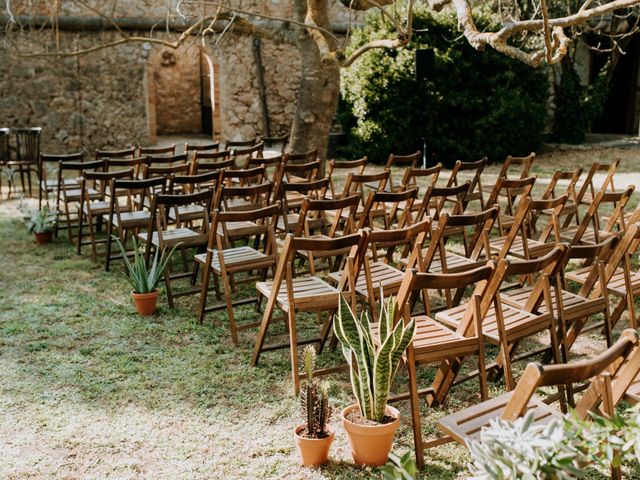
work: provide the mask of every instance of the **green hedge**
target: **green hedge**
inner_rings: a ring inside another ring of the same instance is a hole
[[[435,159],[449,165],[457,159],[471,161],[487,155],[493,161],[502,160],[509,154],[526,154],[540,146],[546,116],[549,82],[545,70],[532,68],[487,48],[484,52],[475,51],[457,31],[455,17],[450,14],[434,14],[422,7],[416,9],[414,20],[415,33],[411,45],[399,50],[372,50],[343,72],[341,121],[350,130],[349,155],[368,155],[373,161],[383,161],[390,152],[407,153],[422,147],[421,137],[425,136],[429,151],[434,153]],[[367,14],[364,27],[354,32],[351,48],[355,48],[370,40],[388,35],[392,28],[376,13]],[[427,82],[417,83],[414,79],[414,51],[417,47],[434,49],[434,66]],[[492,26],[485,16],[476,18],[478,29]]]

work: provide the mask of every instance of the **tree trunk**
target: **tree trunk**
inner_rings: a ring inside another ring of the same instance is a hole
[[[291,131],[290,146],[292,152],[301,153],[317,149],[319,158],[326,160],[330,129],[337,110],[340,91],[340,68],[338,62],[324,60],[316,42],[305,28],[300,28],[296,44],[301,57],[302,74],[298,94],[296,110]],[[299,19],[303,21],[307,15],[305,2],[299,2],[297,12]],[[326,7],[326,2],[315,2],[316,6]],[[328,19],[325,11],[319,16],[323,20]]]

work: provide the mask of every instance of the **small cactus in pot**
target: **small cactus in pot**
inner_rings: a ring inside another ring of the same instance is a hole
[[[307,466],[318,466],[327,462],[329,449],[334,437],[334,432],[327,426],[333,409],[329,405],[328,387],[326,383],[319,384],[314,377],[316,358],[316,350],[311,346],[307,346],[303,352],[303,365],[306,375],[306,383],[301,390],[300,399],[300,413],[304,422],[295,429],[294,435],[300,458],[301,464]]]

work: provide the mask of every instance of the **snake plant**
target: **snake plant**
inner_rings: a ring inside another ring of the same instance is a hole
[[[367,314],[363,313],[358,319],[345,300],[341,297],[339,308],[334,320],[334,330],[341,343],[344,356],[350,366],[352,389],[360,408],[361,415],[365,418],[379,423],[384,420],[387,401],[391,385],[404,351],[412,340],[415,332],[415,324],[413,320],[406,325],[401,320],[394,326],[393,322],[395,313],[396,299],[391,297],[381,302],[380,316],[378,323],[379,339],[375,342],[371,329],[371,323]]]

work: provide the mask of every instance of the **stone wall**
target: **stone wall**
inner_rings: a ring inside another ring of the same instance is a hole
[[[201,78],[194,78],[193,67],[186,76],[177,65],[183,65],[194,52],[206,53],[215,64],[217,97],[214,127],[222,139],[245,139],[264,134],[262,108],[257,74],[258,70],[251,38],[229,32],[220,40],[211,37],[204,46],[174,50],[152,43],[130,43],[74,57],[21,57],[13,46],[17,44],[22,53],[55,49],[55,35],[49,30],[21,35],[14,32],[0,39],[0,127],[42,126],[43,130],[42,149],[53,153],[80,150],[91,152],[96,148],[119,148],[133,144],[148,144],[155,141],[155,133],[197,133],[200,128],[200,106],[210,104],[209,98],[202,99],[200,93],[208,95],[207,64],[202,57]],[[300,58],[295,47],[261,40],[261,49],[271,136],[290,131],[300,77]],[[87,0],[92,7],[118,17],[176,18],[176,0],[146,0],[142,2],[131,0],[107,1]],[[58,39],[63,50],[70,50],[103,44],[121,37],[115,32],[90,32],[82,33],[60,32]],[[293,14],[292,0],[237,0],[231,4],[246,10],[289,19]],[[11,3],[14,15],[50,15],[52,2],[41,0],[15,0]],[[62,1],[60,15],[96,16],[76,2]],[[347,22],[350,14],[337,0],[329,0],[332,22]],[[172,52],[176,56],[176,67],[162,67],[163,57]],[[157,32],[155,38],[174,41],[178,35]],[[213,8],[201,6],[197,13],[209,14]],[[356,22],[360,17],[358,13],[350,19]],[[193,66],[199,62],[186,62]]]
[[[148,132],[145,108],[144,77],[145,53],[139,44],[127,44],[95,52],[89,55],[72,57],[23,57],[0,37],[0,126],[12,127],[41,126],[43,130],[42,149],[53,154],[83,150],[90,154],[95,148],[115,147],[148,142]],[[13,35],[11,41],[17,43],[21,52],[41,51],[52,42],[51,32],[45,31],[24,36]],[[113,33],[92,34],[91,39],[84,35],[60,32],[61,40],[66,44],[74,44],[80,47],[107,42],[115,38]]]
[[[226,139],[248,139],[263,134],[262,108],[257,75],[258,69],[253,49],[251,38],[235,34],[227,36],[218,48],[210,51],[212,58],[219,66],[220,108],[221,122],[221,136]],[[268,108],[270,131],[271,135],[281,134],[289,131],[295,109],[297,92],[300,76],[300,65],[298,52],[294,47],[287,45],[278,45],[268,41],[261,41],[261,52],[266,88],[266,101]]]

